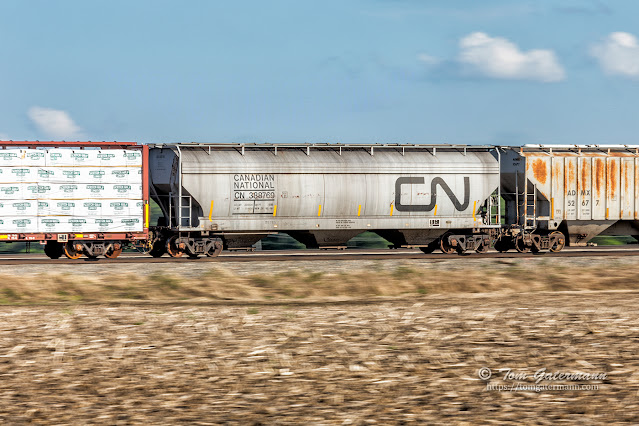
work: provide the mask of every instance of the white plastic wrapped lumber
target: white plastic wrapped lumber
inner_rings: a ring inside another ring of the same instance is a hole
[[[46,158],[45,162],[45,166],[49,167],[60,166],[71,167],[74,165],[73,150],[69,149],[61,148],[53,148],[47,150]]]
[[[75,216],[76,205],[83,200],[68,199],[70,200],[38,200],[39,205],[44,207],[42,203],[48,203],[48,215]],[[40,217],[41,211],[39,208],[38,214]]]
[[[33,167],[20,166],[4,167],[0,167],[0,183],[32,182],[38,182],[37,168]]]
[[[70,229],[62,229],[65,228],[63,224],[67,219],[66,217],[54,216],[38,216],[37,219],[37,227],[40,232],[49,233],[53,233],[70,232]]]
[[[23,199],[26,197],[25,190],[27,185],[12,183],[0,183],[0,200]]]
[[[115,198],[138,199],[142,198],[142,184],[105,184],[104,198]]]
[[[27,216],[37,216],[38,205],[36,200],[26,200],[0,200],[0,217],[9,216],[18,216],[22,217]]]
[[[113,167],[109,168],[93,167],[37,167],[18,166],[14,167],[0,167],[0,183],[33,182],[68,183],[110,183],[114,184],[123,183],[138,183],[142,181],[142,169],[139,167]]]
[[[0,216],[0,233],[33,233],[38,232],[38,219],[34,216]]]
[[[24,196],[24,199],[33,199],[50,198],[51,196],[52,188],[50,184],[44,183],[29,183],[25,184],[21,184],[22,188],[22,192]]]
[[[99,217],[103,216],[103,211],[105,203],[105,200],[91,199],[80,199],[82,200],[77,200],[74,211],[74,216],[85,217]]]
[[[18,167],[22,165],[22,155],[21,150],[13,148],[7,149],[0,149],[0,167]]]
[[[138,149],[134,150],[124,150],[123,159],[125,166],[142,166],[142,151]]]
[[[45,199],[70,199],[87,198],[82,195],[86,193],[85,192],[84,185],[75,183],[61,184],[57,184],[53,183],[46,186],[50,186],[50,192],[46,195],[44,195],[40,198]]]
[[[137,216],[142,217],[143,211],[137,207],[137,200],[122,199],[120,200],[104,200],[104,203],[102,211],[102,215],[105,217],[112,217]]]
[[[142,159],[141,150],[111,149],[103,149],[98,155],[100,161],[99,165],[103,167],[111,167],[142,166]]]
[[[143,229],[143,222],[141,216],[133,216],[111,217],[104,216],[100,218],[87,218],[86,232],[141,232]]]
[[[0,167],[31,167],[44,166],[46,163],[46,150],[42,149],[22,149],[9,147],[5,149],[0,149]]]
[[[138,199],[142,199],[142,185],[138,184],[80,184],[76,190],[77,198],[85,198],[108,199],[115,198]]]
[[[21,151],[21,166],[28,167],[42,167],[46,165],[46,149],[25,149]]]
[[[141,232],[143,229],[143,222],[141,217],[126,216],[120,217],[95,217],[63,216],[45,216],[39,217],[12,218],[6,226],[0,225],[0,232],[38,232],[61,233],[122,232]],[[21,222],[20,219],[26,219],[30,222]]]

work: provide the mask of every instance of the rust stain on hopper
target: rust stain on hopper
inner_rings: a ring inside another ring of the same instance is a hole
[[[609,189],[611,196],[612,199],[615,199],[616,195],[617,177],[617,161],[612,159],[609,163],[609,183],[610,189]]]
[[[589,163],[584,161],[582,164],[581,171],[581,175],[579,184],[580,190],[582,189],[586,189],[588,186],[587,181],[588,183],[589,175]]]
[[[546,163],[541,159],[535,159],[532,164],[533,174],[535,179],[542,184],[545,184],[547,179],[547,172]]]
[[[630,164],[626,162],[624,162],[622,166],[623,170],[624,189],[623,193],[628,196],[629,184],[629,174]]]
[[[571,161],[567,163],[568,167],[568,175],[567,173],[568,178],[567,180],[569,185],[567,185],[567,188],[571,188],[573,183],[576,179],[576,174],[575,167],[574,163]]]
[[[597,195],[600,195],[601,191],[602,184],[605,178],[604,165],[603,159],[599,158],[597,158],[595,162],[595,187]]]
[[[553,166],[553,170],[552,172],[554,177],[558,177],[560,176],[562,171],[561,166],[561,164],[557,161],[555,161]]]

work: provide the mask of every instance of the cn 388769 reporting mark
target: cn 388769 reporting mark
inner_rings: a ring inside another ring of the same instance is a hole
[[[275,201],[275,174],[234,174],[232,185],[233,197],[232,214],[272,214],[274,209]]]

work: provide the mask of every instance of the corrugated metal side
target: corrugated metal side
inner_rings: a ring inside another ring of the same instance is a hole
[[[592,187],[592,159],[581,157],[578,159],[577,182],[577,199],[576,203],[577,219],[582,220],[592,220],[592,205],[591,201]]]
[[[593,214],[592,219],[597,220],[606,220],[605,188],[606,176],[605,158],[592,158],[592,186],[593,190],[591,194],[592,198]]]
[[[565,199],[564,195],[566,192],[565,187],[566,183],[565,176],[565,163],[563,158],[559,158],[553,157],[552,160],[551,192],[550,196],[551,204],[551,212],[550,217],[554,220],[559,220],[563,219]]]
[[[564,161],[564,204],[559,206],[564,209],[564,218],[570,220],[576,220],[578,217],[577,213],[578,193],[578,158],[565,158]]]
[[[203,210],[201,216],[218,225],[220,230],[249,229],[240,221],[253,221],[251,229],[271,229],[275,226],[298,230],[297,221],[304,219],[332,218],[337,227],[359,228],[363,227],[396,228],[408,227],[410,223],[401,218],[419,218],[420,224],[411,223],[410,227],[460,227],[473,226],[480,220],[479,207],[499,185],[499,164],[488,150],[474,150],[451,152],[425,152],[376,149],[373,156],[365,150],[347,151],[311,151],[310,156],[300,150],[248,150],[244,154],[236,150],[223,149],[181,148],[183,188]],[[262,198],[250,205],[252,193],[239,193],[246,190],[240,183],[245,178],[261,180],[268,179],[268,186],[256,192]],[[299,223],[299,229],[307,229],[308,224]],[[325,225],[312,222],[313,228]],[[352,222],[335,222],[347,219]],[[155,169],[152,174],[155,182]]]
[[[619,183],[620,177],[620,166],[619,168],[620,158],[606,158],[607,168],[606,193],[606,219],[616,219],[620,217],[620,197],[619,193],[620,187]]]
[[[629,220],[638,218],[639,206],[639,158],[632,155],[612,153],[542,153],[525,152],[521,154],[526,158],[526,177],[537,189],[538,193],[551,203],[550,219],[559,220]]]

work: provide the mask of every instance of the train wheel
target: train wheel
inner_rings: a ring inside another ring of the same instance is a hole
[[[515,247],[518,252],[523,253],[527,253],[531,250],[530,246],[525,245],[524,241],[523,236],[518,236],[515,242]]]
[[[72,242],[67,242],[64,246],[64,253],[67,258],[72,259],[78,259],[82,256],[82,252],[77,250],[74,243]]]
[[[438,240],[437,240],[430,242],[427,246],[419,247],[419,248],[423,253],[428,254],[433,253],[436,249],[440,247],[440,244]]]
[[[45,243],[44,251],[47,256],[52,259],[57,259],[61,257],[64,253],[64,249],[62,244],[56,241],[47,241],[46,245]]]
[[[215,242],[212,248],[205,254],[209,257],[215,257],[219,256],[222,251],[223,247],[221,242]]]
[[[168,252],[167,251],[166,241],[162,240],[156,240],[153,244],[151,249],[148,253],[153,257],[155,258],[159,258]]]
[[[419,247],[419,248],[422,252],[426,254],[430,254],[434,252],[434,250],[438,247],[424,246],[423,247]]]
[[[495,250],[496,250],[502,253],[507,252],[512,246],[510,239],[503,237],[499,237],[496,241],[494,245]]]
[[[116,249],[111,248],[105,253],[105,257],[112,259],[114,259],[118,257],[122,252],[123,251],[122,248]]]
[[[555,231],[550,234],[550,237],[556,236],[557,237],[553,245],[552,244],[549,250],[552,252],[558,252],[562,250],[565,246],[565,237],[562,232],[557,231]]]
[[[488,251],[489,245],[488,243],[482,242],[476,249],[475,251],[480,254],[486,253]]]
[[[456,249],[449,244],[448,239],[449,234],[445,234],[441,237],[440,242],[440,248],[443,253],[448,254],[452,254],[456,252]]]
[[[172,257],[176,258],[180,257],[184,254],[184,250],[178,247],[176,243],[177,237],[178,236],[174,236],[169,238],[166,244],[166,250],[168,254]]]

